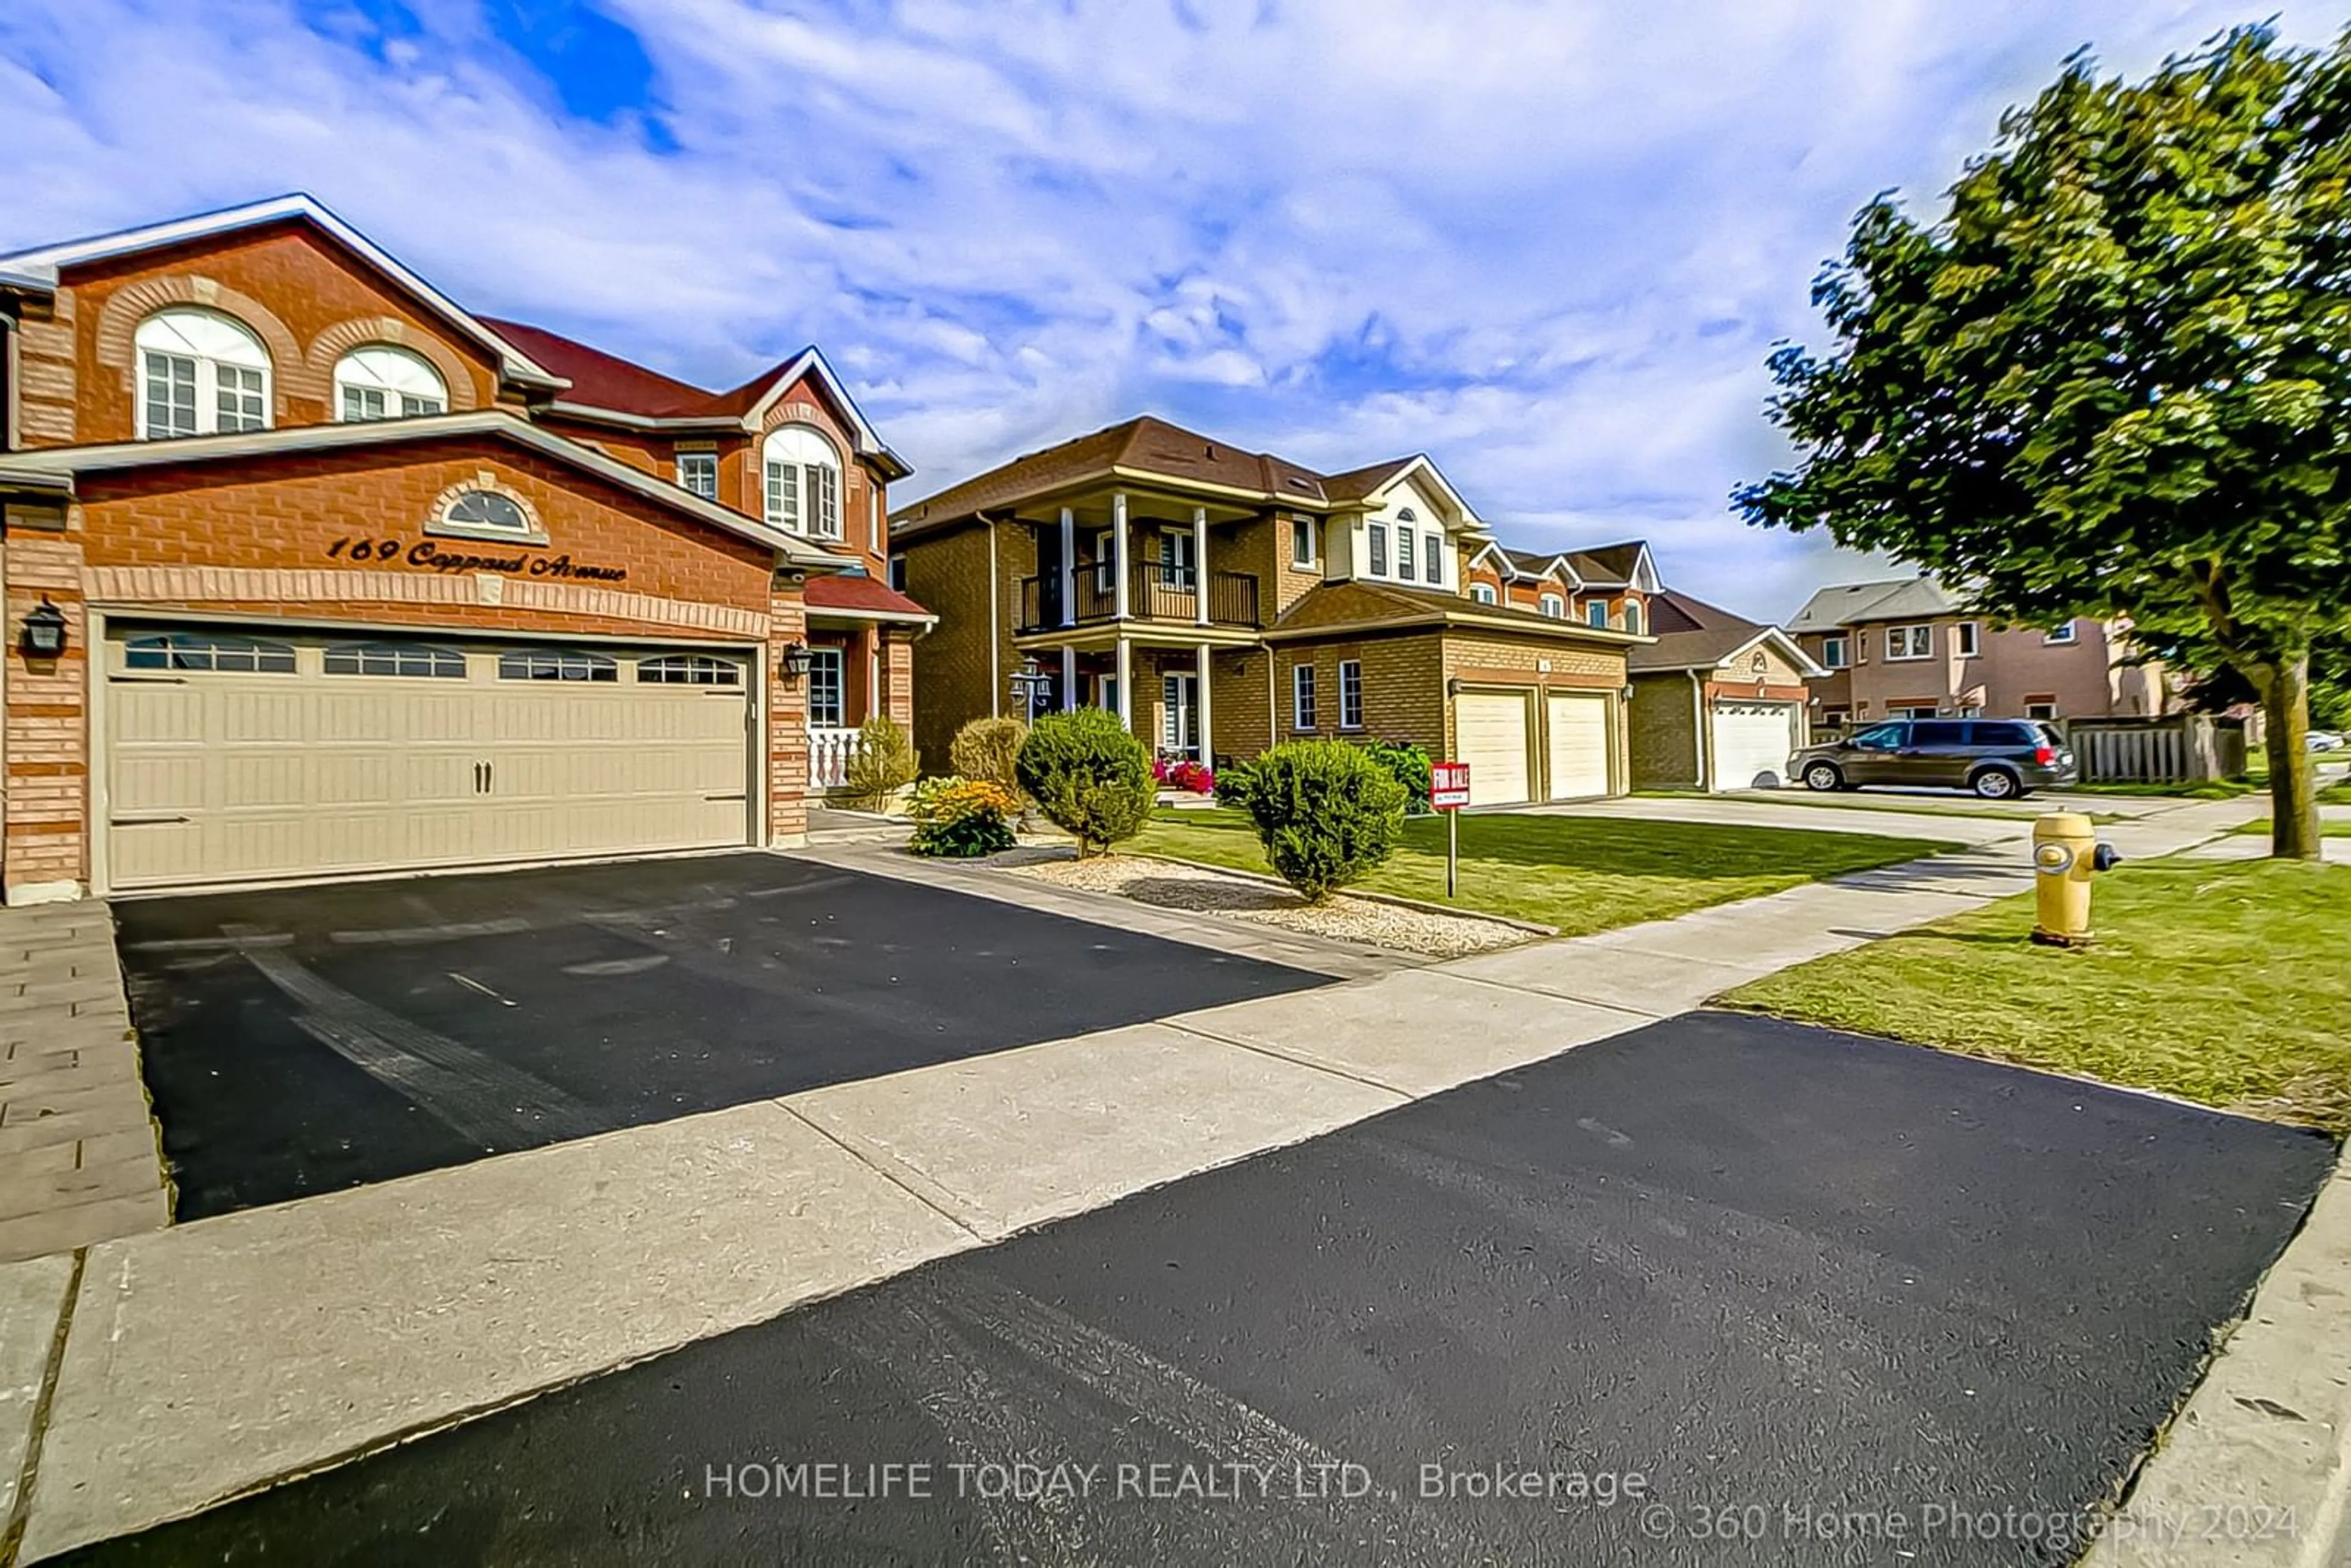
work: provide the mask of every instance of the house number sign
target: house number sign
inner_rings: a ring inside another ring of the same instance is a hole
[[[325,552],[329,559],[381,565],[401,562],[442,572],[492,572],[562,580],[616,582],[626,579],[626,568],[578,563],[568,554],[553,556],[489,555],[452,551],[429,539],[412,544],[398,538],[373,538],[347,537],[336,539]]]

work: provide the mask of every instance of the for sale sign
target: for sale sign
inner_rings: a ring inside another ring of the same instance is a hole
[[[1469,765],[1465,762],[1444,761],[1432,763],[1432,807],[1437,810],[1457,810],[1469,804]]]

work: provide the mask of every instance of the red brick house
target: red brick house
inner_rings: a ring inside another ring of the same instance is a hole
[[[884,580],[885,486],[906,475],[814,348],[724,393],[697,389],[546,331],[469,313],[309,198],[301,196],[0,256],[0,579],[5,579],[2,884],[8,903],[142,889],[799,841],[804,832],[812,758],[872,711],[912,720],[909,641],[934,619]]]

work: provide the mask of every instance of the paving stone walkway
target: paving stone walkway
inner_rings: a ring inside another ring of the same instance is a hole
[[[0,909],[0,1262],[41,1256],[161,1228],[170,1220],[170,1203],[115,951],[110,911],[103,902],[95,901]]]

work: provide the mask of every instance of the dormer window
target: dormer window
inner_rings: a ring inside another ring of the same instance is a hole
[[[1607,629],[1609,624],[1609,608],[1604,599],[1595,599],[1587,602],[1586,609],[1587,623],[1594,629]]]
[[[437,371],[420,356],[404,349],[380,345],[356,350],[339,360],[333,375],[338,418],[347,423],[444,413],[448,406],[447,388]]]
[[[1474,601],[1482,605],[1493,605],[1497,603],[1497,594],[1493,585],[1481,581],[1473,583],[1470,590],[1471,596]]]
[[[763,444],[765,519],[770,526],[818,538],[837,539],[842,537],[840,507],[841,461],[831,442],[815,429],[803,425],[784,425],[770,433]]]
[[[134,333],[140,382],[139,434],[142,439],[161,439],[266,429],[269,424],[270,359],[259,339],[234,319],[207,309],[170,309],[146,319]]]
[[[1623,612],[1623,629],[1629,633],[1640,634],[1642,631],[1642,611],[1637,601],[1627,601]]]
[[[1565,603],[1562,595],[1552,592],[1544,592],[1539,596],[1538,606],[1540,613],[1548,618],[1563,619],[1565,614]]]

